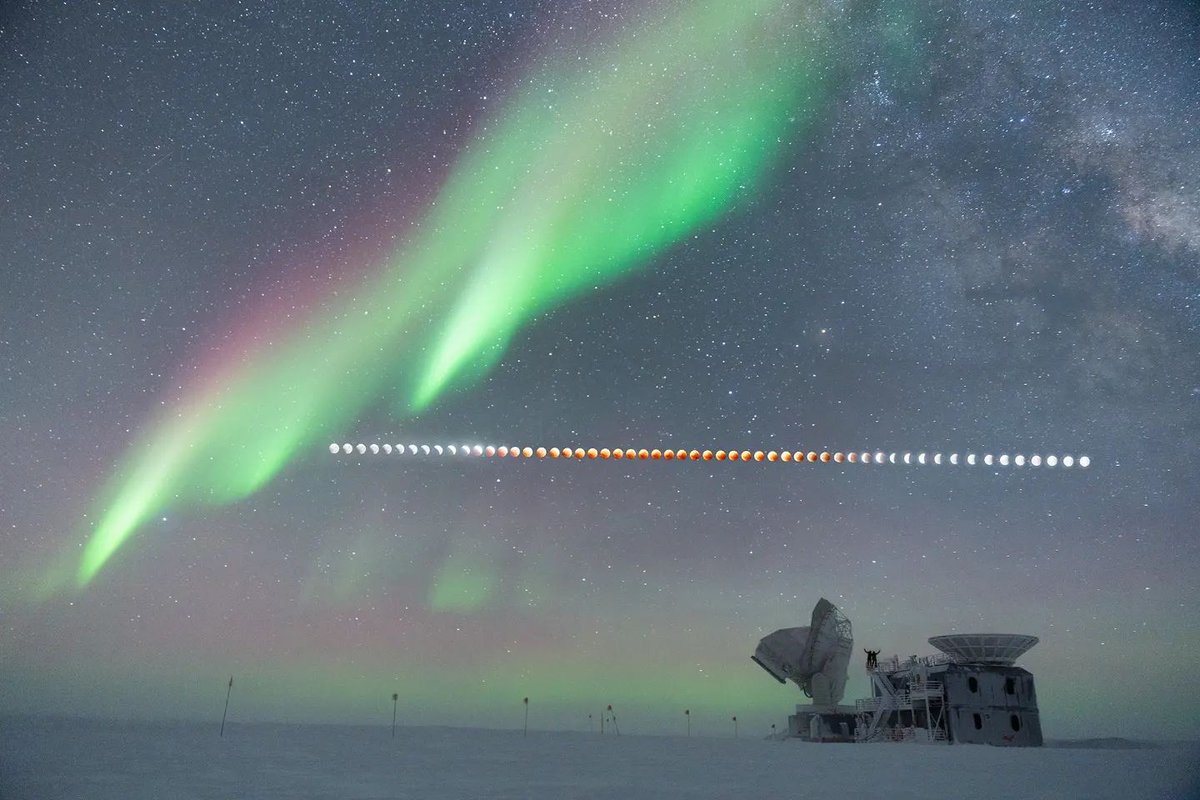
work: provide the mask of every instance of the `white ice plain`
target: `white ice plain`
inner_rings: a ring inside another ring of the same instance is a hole
[[[848,798],[1009,800],[1015,798],[1184,798],[1200,796],[1200,753],[1188,746],[1133,749],[998,748],[985,746],[823,745],[750,738],[665,737],[552,732],[433,728],[398,728],[394,740],[388,727],[251,724],[229,724],[222,739],[215,724],[12,718],[0,721],[0,796],[6,800],[212,798],[598,798],[628,800],[676,798]]]

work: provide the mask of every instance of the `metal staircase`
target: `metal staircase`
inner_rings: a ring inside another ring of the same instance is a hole
[[[944,686],[941,682],[928,680],[922,665],[915,665],[912,669],[897,673],[891,673],[878,669],[870,670],[874,696],[856,701],[857,722],[855,739],[859,742],[920,742],[927,743],[948,742],[945,714]]]

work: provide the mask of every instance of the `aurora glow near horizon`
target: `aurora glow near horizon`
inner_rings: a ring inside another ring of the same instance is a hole
[[[308,446],[390,392],[399,413],[419,414],[451,387],[468,383],[493,365],[525,321],[585,291],[611,283],[752,192],[784,141],[798,132],[818,103],[822,23],[816,11],[777,0],[731,3],[712,1],[687,5],[677,15],[642,26],[633,25],[591,55],[592,60],[616,54],[611,70],[597,71],[591,62],[561,63],[530,78],[495,121],[483,130],[452,171],[415,241],[393,254],[385,270],[359,288],[378,313],[355,316],[349,307],[320,315],[287,332],[279,345],[252,353],[241,367],[168,411],[118,472],[80,561],[77,580],[85,586],[146,520],[171,508],[237,501],[256,492]],[[388,353],[389,369],[376,368],[379,352]]]

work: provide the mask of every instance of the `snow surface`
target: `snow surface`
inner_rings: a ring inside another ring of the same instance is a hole
[[[886,798],[890,800],[962,798],[1200,798],[1200,752],[1189,746],[1113,750],[1073,748],[1008,749],[983,746],[823,745],[752,738],[691,738],[549,732],[435,728],[398,728],[394,740],[388,727],[257,724],[229,724],[222,739],[215,724],[12,718],[0,720],[0,799],[9,800],[192,798],[598,798],[628,800],[642,798]]]

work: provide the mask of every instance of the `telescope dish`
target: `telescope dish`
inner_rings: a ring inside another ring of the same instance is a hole
[[[848,676],[847,672],[853,643],[850,620],[835,606],[822,597],[813,609],[810,626],[776,630],[760,641],[752,658],[779,682],[793,681],[812,699],[814,706],[836,706],[843,697]]]
[[[1004,666],[1012,666],[1016,660],[1039,642],[1037,636],[1014,634],[951,634],[928,638],[929,644],[951,657],[956,663],[971,664],[986,664]]]

